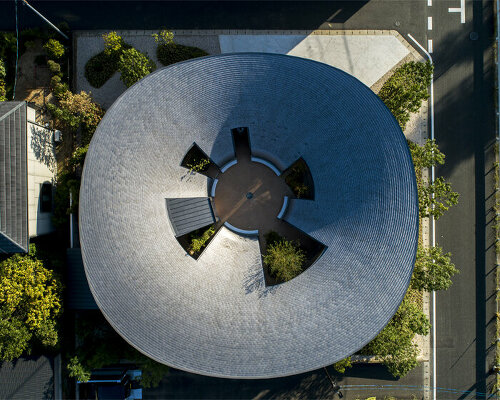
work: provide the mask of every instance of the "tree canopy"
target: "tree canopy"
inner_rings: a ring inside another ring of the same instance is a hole
[[[411,288],[419,290],[431,291],[446,290],[452,285],[451,277],[459,272],[451,261],[451,253],[442,254],[442,248],[438,247],[424,248],[419,246],[414,270],[411,282]]]
[[[32,338],[37,339],[43,346],[55,346],[58,341],[58,334],[56,328],[56,319],[61,310],[61,283],[51,270],[45,268],[42,262],[34,256],[34,249],[32,244],[30,255],[15,255],[0,263],[0,360],[11,360],[20,356],[25,352],[29,352]]]
[[[381,88],[378,95],[386,105],[398,121],[403,130],[410,118],[410,114],[416,112],[420,109],[423,100],[425,100],[429,97],[428,88],[430,84],[433,71],[433,65],[429,63],[413,62],[408,62],[399,67]]]
[[[155,63],[144,54],[134,48],[130,48],[122,51],[118,65],[118,68],[121,74],[121,79],[127,87],[129,87],[156,69]]]
[[[289,281],[302,272],[302,268],[305,262],[306,258],[304,251],[299,246],[292,242],[283,239],[270,244],[267,248],[266,253],[263,258],[265,264],[269,266],[271,274],[282,281]]]

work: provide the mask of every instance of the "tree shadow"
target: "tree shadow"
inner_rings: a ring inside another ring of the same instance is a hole
[[[30,146],[37,160],[47,167],[50,171],[55,172],[56,170],[56,161],[53,142],[52,139],[52,132],[46,129],[33,124],[29,125],[31,139],[30,142]]]

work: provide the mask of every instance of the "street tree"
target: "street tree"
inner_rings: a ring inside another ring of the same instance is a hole
[[[459,272],[451,261],[451,254],[447,253],[443,254],[440,247],[423,248],[419,246],[414,270],[411,282],[411,287],[416,290],[435,291],[448,289],[451,286],[452,282],[451,278]]]

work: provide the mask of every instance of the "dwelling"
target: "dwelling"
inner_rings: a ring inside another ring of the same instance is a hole
[[[372,91],[355,78],[335,68],[310,60],[275,54],[243,53],[204,57],[178,63],[152,73],[127,90],[106,113],[94,135],[86,157],[80,193],[79,212],[81,252],[90,288],[100,309],[121,336],[149,357],[175,368],[211,376],[233,378],[269,378],[301,373],[332,364],[359,350],[379,333],[400,305],[410,282],[418,240],[418,201],[414,169],[406,140],[394,116]],[[324,246],[309,268],[285,283],[269,286],[265,281],[260,242],[269,221],[278,219]],[[209,208],[212,196],[215,216],[230,223],[219,228],[198,258],[191,256],[178,240],[186,231],[214,221]],[[310,198],[294,197],[279,188],[280,178],[296,162],[302,159],[313,181]],[[245,158],[240,145],[246,131],[248,135]],[[194,146],[202,155],[189,157]]]
[[[52,232],[54,228],[51,221],[52,209],[52,195],[56,172],[56,162],[53,138],[53,131],[37,123],[35,109],[29,107],[26,102],[10,101],[0,103],[0,253],[22,253],[28,251],[29,239],[34,237]]]

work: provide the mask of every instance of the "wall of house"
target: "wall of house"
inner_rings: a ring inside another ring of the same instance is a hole
[[[42,185],[48,183],[54,185],[56,173],[56,161],[55,150],[52,131],[34,123],[35,119],[35,109],[28,107],[27,139],[28,155],[28,216],[29,220],[28,229],[30,238],[52,232],[54,228],[51,220],[52,216],[52,212],[42,212],[41,207],[41,201],[40,197]]]

